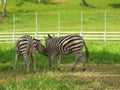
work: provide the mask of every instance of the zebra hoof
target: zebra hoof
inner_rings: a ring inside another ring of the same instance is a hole
[[[58,68],[57,70],[60,71],[62,69]]]
[[[86,71],[86,68],[83,68],[82,71]]]
[[[52,71],[52,68],[49,68],[50,71]]]
[[[72,67],[71,72],[74,72],[75,69],[73,68]]]

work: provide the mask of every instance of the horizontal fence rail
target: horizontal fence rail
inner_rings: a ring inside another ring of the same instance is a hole
[[[13,43],[20,37],[24,35],[30,35],[34,37],[34,38],[43,39],[46,37],[47,37],[47,35],[48,33],[55,37],[57,37],[73,34],[77,34],[83,36],[84,39],[87,40],[105,40],[103,41],[110,40],[120,40],[120,32],[0,32],[0,44],[5,43]]]
[[[105,40],[103,41],[112,40],[120,40],[120,20],[119,16],[120,13],[95,13],[77,12],[74,16],[74,13],[59,13],[61,12],[55,13],[37,13],[37,11],[34,15],[34,12],[31,17],[31,19],[30,20],[27,14],[25,14],[21,15],[15,14],[9,19],[11,20],[9,21],[14,22],[9,25],[5,24],[6,25],[0,25],[0,30],[3,31],[3,30],[8,32],[0,32],[0,43],[13,43],[20,37],[24,35],[30,35],[34,37],[34,38],[43,39],[48,36],[47,35],[48,33],[56,37],[58,37],[73,34],[77,34],[83,36],[84,39],[87,40]],[[67,16],[68,15],[67,19],[63,16]],[[72,21],[74,22],[71,22]]]

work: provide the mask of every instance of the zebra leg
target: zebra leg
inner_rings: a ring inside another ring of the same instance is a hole
[[[31,53],[31,57],[33,66],[34,67],[34,71],[36,71],[36,64],[35,57],[34,53]]]
[[[75,62],[71,70],[72,71],[74,71],[77,64],[79,60],[79,54],[76,54],[75,61]]]
[[[83,66],[82,71],[85,71],[86,69],[86,61],[84,57],[81,58],[81,59]]]
[[[60,65],[61,55],[58,55],[57,58],[57,68],[59,72],[60,69]]]
[[[18,53],[16,53],[15,58],[14,67],[14,71],[15,71],[17,63],[18,63],[18,57],[19,57]]]
[[[51,71],[53,67],[52,62],[53,64],[53,59],[54,55],[50,55],[52,56],[49,56],[49,63],[50,69]]]
[[[28,59],[28,55],[26,53],[24,56],[23,54],[25,66],[26,70],[26,72],[29,72],[29,67],[30,63]]]

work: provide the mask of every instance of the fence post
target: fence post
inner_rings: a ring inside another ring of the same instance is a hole
[[[80,36],[82,36],[83,24],[83,15],[81,11],[81,25]]]
[[[60,13],[58,11],[58,31],[57,35],[59,38],[60,34]]]
[[[105,14],[104,19],[105,17],[104,22],[104,41],[106,42],[107,37],[105,36],[107,36],[106,27],[106,11]]]
[[[13,16],[13,44],[15,41],[15,32],[16,26],[15,28],[16,25],[16,21],[15,23],[16,19],[15,14]]]
[[[36,32],[35,35],[37,39],[38,37],[38,16],[36,11]]]

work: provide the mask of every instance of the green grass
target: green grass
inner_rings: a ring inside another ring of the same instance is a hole
[[[76,90],[95,89],[99,90],[104,89],[109,89],[116,90],[120,88],[119,86],[120,80],[119,82],[120,74],[119,70],[120,66],[120,59],[119,61],[120,53],[119,55],[120,49],[119,51],[120,45],[119,47],[120,42],[116,41],[106,41],[108,42],[100,41],[86,41],[88,48],[89,48],[90,56],[89,60],[87,64],[87,71],[83,72],[82,71],[82,65],[80,61],[78,65],[77,66],[75,72],[70,72],[70,70],[74,62],[74,55],[66,55],[62,56],[61,65],[61,71],[57,71],[57,66],[55,58],[53,64],[53,71],[49,71],[48,60],[48,58],[44,56],[39,54],[36,52],[37,67],[37,71],[36,74],[33,70],[33,68],[32,64],[31,64],[29,73],[25,73],[25,71],[23,65],[23,58],[21,57],[18,63],[17,68],[15,72],[13,71],[14,57],[15,55],[13,46],[15,45],[11,44],[0,44],[0,58],[1,56],[0,65],[0,90],[40,90],[38,89],[47,90]],[[84,50],[83,49],[83,54],[85,54]]]
[[[1,84],[1,86],[2,90],[17,90],[15,89],[22,90],[28,89],[31,90],[36,90],[40,89],[49,90],[64,90],[68,89],[71,90],[75,89],[76,90],[93,89],[101,90],[102,89],[111,89],[115,90],[119,89],[119,73],[116,71],[119,71],[119,65],[110,65],[112,66],[106,65],[102,65],[102,67],[94,65],[89,65],[89,70],[83,73],[84,72],[79,72],[77,71],[73,73],[71,72],[62,71],[60,72],[54,71],[52,72],[48,71],[33,73],[35,74],[31,73],[26,75],[27,74],[21,73],[17,74],[17,75],[13,73],[6,77],[9,78],[10,78],[8,82],[9,83]],[[111,68],[113,71],[113,67],[115,69],[114,72],[111,72]],[[94,71],[93,69],[94,67]]]
[[[48,58],[44,56],[39,54],[36,51],[37,69],[36,74],[33,70],[32,64],[30,67],[30,73],[25,73],[24,67],[23,58],[21,57],[18,63],[17,68],[15,72],[13,70],[13,66],[15,57],[14,46],[13,44],[0,44],[0,90],[90,90],[119,90],[120,86],[119,87],[120,79],[119,81],[120,75],[120,49],[120,41],[106,41],[108,42],[100,41],[86,41],[90,53],[90,57],[87,66],[87,71],[82,73],[82,66],[81,61],[77,66],[75,72],[69,72],[74,62],[74,55],[67,55],[62,56],[61,65],[61,71],[57,71],[57,66],[55,58],[53,64],[53,71],[49,71]],[[87,8],[80,4],[80,0],[68,0],[68,2],[62,3],[53,3],[48,0],[44,0],[40,3],[35,2],[38,0],[32,1],[34,0],[8,0],[7,7],[7,17],[0,17],[0,32],[13,31],[13,14],[17,15],[16,16],[16,31],[35,31],[35,13],[38,12],[38,31],[57,31],[57,25],[58,23],[57,18],[58,12],[60,12],[60,27],[61,31],[80,31],[81,27],[80,26],[81,22],[80,19],[81,11],[83,15],[83,31],[104,31],[104,12],[107,12],[107,31],[120,31],[120,24],[119,26],[120,20],[120,3],[119,5],[120,0],[103,0],[105,1],[97,0],[86,0],[89,5]],[[3,5],[0,5],[0,11],[3,11]],[[83,54],[85,54],[85,50],[83,50]]]
[[[119,55],[120,49],[119,51],[120,45],[119,47],[120,42],[118,41],[105,41],[107,42],[101,41],[86,41],[87,45],[89,49],[90,54],[89,63],[120,63],[119,59],[120,53]],[[15,52],[14,51],[14,44],[0,44],[0,51],[1,63],[3,60],[3,63],[8,61],[12,62],[14,59]],[[73,61],[74,60],[74,54],[72,55],[70,55],[66,56],[66,55],[62,57],[63,59],[68,60],[67,63],[68,62],[72,62],[70,61],[75,62]],[[39,60],[41,55],[39,55],[36,51],[36,56],[37,54],[36,59],[38,59]],[[43,61],[44,63],[44,59],[46,60],[47,58],[42,55]],[[72,60],[69,60],[68,56],[69,57],[71,57],[71,59],[73,59],[73,60]],[[85,54],[85,50],[83,50],[83,54]],[[63,60],[62,62],[64,62],[62,63],[66,62],[66,61]],[[7,57],[4,56],[6,55]]]
[[[73,1],[75,0],[68,0],[68,2],[62,3],[55,3],[51,2],[48,0],[46,0],[40,3],[35,2],[37,1],[32,1],[24,0],[26,1],[19,0],[13,1],[15,0],[10,0],[12,1],[8,1],[7,7],[8,11],[8,16],[6,17],[0,17],[0,32],[9,31],[13,31],[13,14],[17,15],[16,16],[16,31],[35,31],[35,13],[38,12],[38,31],[42,31],[40,32],[47,31],[56,31],[57,33],[58,25],[58,12],[60,12],[60,27],[61,31],[80,31],[81,27],[80,25],[81,23],[80,19],[81,11],[83,14],[83,31],[104,31],[104,13],[107,12],[107,31],[120,31],[120,27],[119,23],[120,20],[119,5],[120,7],[119,2],[118,0],[106,0],[102,2],[99,0],[94,1],[88,0],[87,1],[89,5],[88,7],[83,7],[85,6],[81,5],[81,1],[79,0]],[[2,12],[2,5],[0,5],[1,9],[0,9]]]

